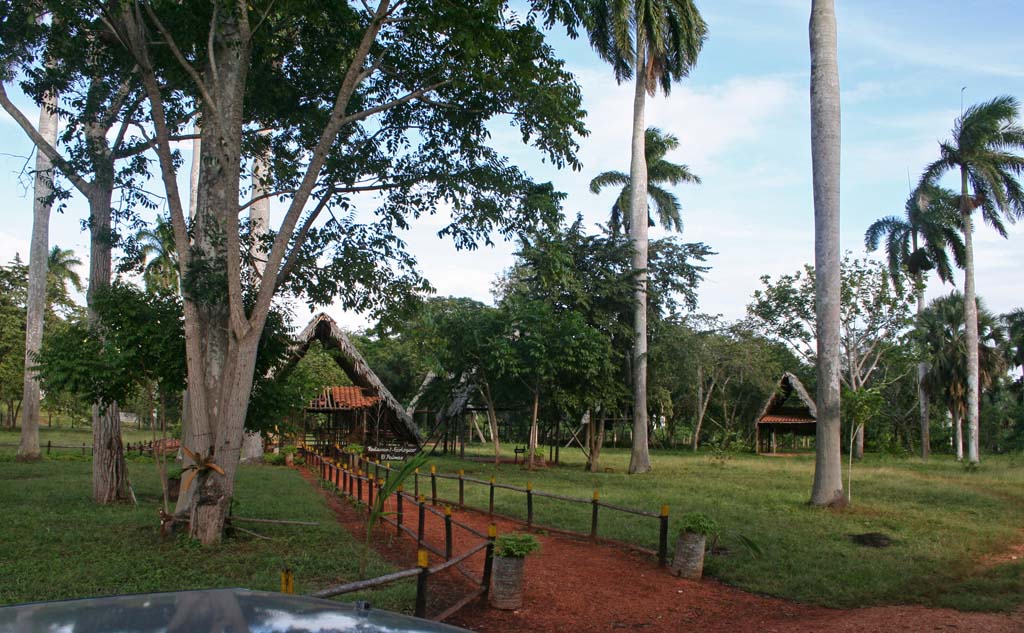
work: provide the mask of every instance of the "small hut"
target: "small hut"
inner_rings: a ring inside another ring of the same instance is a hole
[[[324,414],[319,423],[307,422],[306,431],[307,441],[328,452],[334,447],[354,443],[361,444],[366,452],[388,459],[399,459],[420,449],[423,442],[421,434],[411,417],[383,384],[335,321],[322,312],[315,317],[297,337],[291,351],[293,362],[297,362],[308,350],[313,340],[319,340],[325,349],[340,350],[340,354],[335,355],[336,362],[352,382],[354,386],[329,386],[306,406],[305,413]]]
[[[814,436],[816,432],[816,405],[798,378],[791,373],[785,372],[780,380],[777,388],[765,404],[756,422],[756,436],[755,445],[757,454],[776,453],[778,449],[777,438],[778,434],[791,434],[797,436]]]

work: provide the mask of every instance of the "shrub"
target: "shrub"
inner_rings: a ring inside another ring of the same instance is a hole
[[[716,537],[719,533],[719,527],[715,521],[703,513],[697,512],[692,512],[683,515],[681,519],[681,532],[688,532],[703,535],[709,537]]]
[[[535,551],[540,549],[540,545],[534,536],[528,534],[515,533],[498,536],[495,542],[495,555],[504,558],[523,558]]]

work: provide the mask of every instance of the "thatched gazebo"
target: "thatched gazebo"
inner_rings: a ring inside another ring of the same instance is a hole
[[[816,432],[816,405],[798,378],[790,372],[785,372],[780,380],[777,388],[765,404],[756,422],[756,435],[755,446],[757,454],[777,453],[777,434],[792,434],[798,436],[814,436]]]
[[[354,386],[329,386],[305,407],[305,413],[324,415],[316,424],[307,415],[306,436],[318,448],[328,451],[335,446],[358,443],[368,452],[387,455],[412,448],[418,450],[422,447],[423,439],[412,418],[383,384],[335,321],[322,312],[315,317],[297,337],[291,351],[292,363],[298,362],[305,354],[314,340],[319,340],[325,349],[333,349],[342,352],[334,355],[336,362],[352,382]]]

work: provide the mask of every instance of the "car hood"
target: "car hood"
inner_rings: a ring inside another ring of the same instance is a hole
[[[131,595],[65,601],[33,603],[0,608],[0,631],[16,633],[321,633],[354,632],[376,633],[409,632],[437,633],[465,631],[461,629],[366,606],[365,603],[351,604],[285,594],[234,589],[207,590]]]

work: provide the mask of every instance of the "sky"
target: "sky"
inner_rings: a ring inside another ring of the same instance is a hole
[[[671,94],[648,100],[647,123],[679,136],[681,146],[666,158],[688,165],[704,182],[674,189],[683,205],[683,241],[706,242],[716,253],[699,292],[700,312],[741,319],[761,276],[790,273],[813,261],[813,216],[810,154],[808,18],[809,0],[697,0],[710,32],[692,75],[672,88]],[[841,247],[862,256],[864,229],[882,215],[902,214],[909,187],[927,163],[938,157],[938,142],[947,138],[962,107],[1007,93],[1024,100],[1024,41],[1019,36],[1024,6],[1019,0],[859,0],[837,2],[842,120]],[[582,87],[588,136],[579,140],[582,171],[558,171],[522,142],[518,130],[495,123],[494,144],[537,181],[549,180],[568,195],[564,207],[569,218],[581,213],[589,226],[605,222],[616,193],[590,194],[588,186],[593,175],[612,169],[628,172],[633,86],[616,84],[612,72],[582,40],[572,40],[553,30],[549,41]],[[492,283],[511,263],[515,245],[505,242],[466,253],[435,235],[446,222],[443,212],[417,220],[403,236],[438,295],[466,296],[489,302]],[[0,197],[0,261],[8,261],[18,251],[26,261],[31,230],[31,193],[24,176],[18,176],[32,147],[7,114],[0,112]],[[1010,226],[1008,240],[981,226],[975,237],[977,290],[989,308],[1000,313],[1024,305],[1017,282],[1024,267],[1024,223]],[[89,241],[80,226],[87,206],[79,196],[51,220],[51,243],[73,249],[85,261]],[[329,306],[323,309],[349,329],[367,327],[366,317]],[[933,280],[928,289],[929,298],[948,293],[952,288]],[[31,120],[37,120],[37,110],[24,97],[17,100]],[[295,306],[298,327],[310,314],[305,306]],[[665,235],[656,227],[650,237]]]

